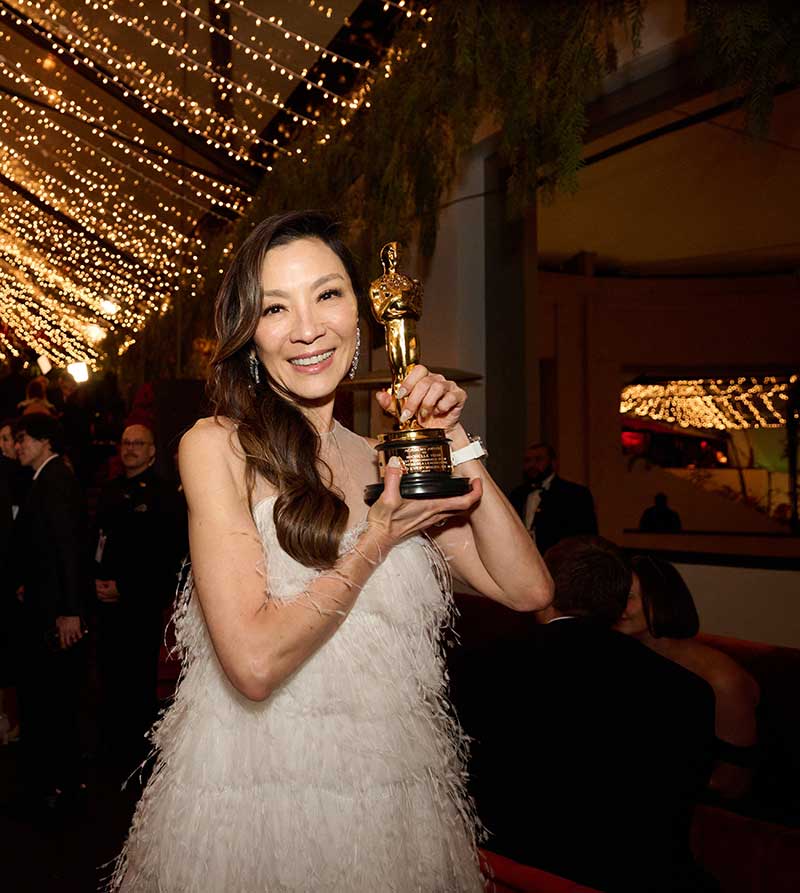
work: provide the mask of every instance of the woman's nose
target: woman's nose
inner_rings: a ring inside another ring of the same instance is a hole
[[[325,329],[320,316],[315,307],[303,307],[298,309],[295,315],[290,338],[294,341],[305,343],[310,343],[320,337],[324,333]]]

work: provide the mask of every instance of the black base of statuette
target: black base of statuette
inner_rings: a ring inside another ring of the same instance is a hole
[[[446,473],[438,472],[403,473],[400,485],[400,494],[403,499],[422,499],[449,498],[465,495],[470,489],[470,482],[467,478],[459,477],[453,477]],[[369,485],[365,488],[364,497],[365,501],[369,506],[378,500],[383,492],[384,484],[382,482]]]

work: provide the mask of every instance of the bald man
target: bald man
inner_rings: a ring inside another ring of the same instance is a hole
[[[102,689],[101,752],[108,762],[124,772],[132,770],[146,751],[145,735],[157,714],[157,678],[159,649],[163,631],[162,613],[175,591],[176,577],[185,549],[185,516],[176,488],[162,479],[155,469],[156,447],[152,430],[138,423],[125,428],[118,448],[125,474],[108,482],[100,495],[97,518],[98,527],[95,556],[95,584],[98,619],[98,673]]]

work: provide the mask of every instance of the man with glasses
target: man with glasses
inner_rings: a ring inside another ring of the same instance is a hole
[[[173,595],[185,541],[185,521],[175,487],[162,479],[155,470],[156,447],[152,430],[139,423],[125,427],[120,444],[120,457],[125,474],[108,482],[100,494],[97,517],[98,528],[95,555],[95,589],[97,597],[98,639],[97,657],[102,696],[101,727],[101,750],[105,761],[128,774],[145,754],[145,734],[157,715],[157,675],[163,610]]]
[[[74,802],[81,789],[78,709],[85,659],[83,643],[86,594],[90,583],[87,558],[87,516],[84,495],[71,468],[60,453],[62,446],[60,424],[49,415],[34,413],[21,417],[15,428],[15,447],[20,464],[33,470],[32,483],[14,525],[12,552],[15,588],[22,603],[21,663],[18,687],[24,778],[34,805],[56,810]]]

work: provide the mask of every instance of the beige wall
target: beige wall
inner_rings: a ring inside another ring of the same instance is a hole
[[[677,564],[678,568],[692,591],[699,612],[702,632],[783,646],[800,648],[800,571]]]

